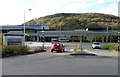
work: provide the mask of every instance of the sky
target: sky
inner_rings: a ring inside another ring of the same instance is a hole
[[[54,14],[59,13],[98,13],[111,14],[117,16],[118,16],[118,3],[120,0],[0,0],[0,25],[19,25],[23,23],[24,23],[24,11],[25,13],[25,21],[29,21],[29,20],[45,16]],[[28,10],[28,9],[32,9],[33,10]]]

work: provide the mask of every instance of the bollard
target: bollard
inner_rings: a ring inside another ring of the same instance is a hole
[[[77,51],[77,48],[75,46],[74,48],[74,53],[78,52]]]

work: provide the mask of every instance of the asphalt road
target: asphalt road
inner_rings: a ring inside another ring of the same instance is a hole
[[[116,51],[107,50],[101,49],[93,49],[91,45],[90,44],[88,45],[83,46],[83,50],[84,49],[92,53],[96,54],[100,56],[107,56],[114,57],[118,58],[118,52]],[[101,45],[102,45],[102,44],[101,43]],[[115,45],[116,45],[116,44],[115,43]]]
[[[2,59],[2,74],[5,75],[118,75],[118,59],[113,57],[101,56],[75,56],[67,55],[72,52],[60,53],[52,53],[48,50],[47,52],[40,53],[28,55],[26,56],[22,56],[7,58]],[[75,46],[73,45],[69,45],[66,47],[67,51]],[[89,47],[88,45],[87,49]],[[49,49],[48,47],[47,49]]]

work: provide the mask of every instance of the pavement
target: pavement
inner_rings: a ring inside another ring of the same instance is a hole
[[[118,57],[119,55],[118,56],[118,51],[113,51],[105,50],[99,51],[101,50],[95,49],[98,51],[90,50],[84,50],[90,53],[93,53],[99,56],[105,56],[114,57]]]
[[[89,50],[85,49],[82,51],[89,53],[94,54],[98,56],[103,56],[114,57],[118,57],[119,55],[118,56],[118,51],[111,51],[107,50],[97,49]],[[74,52],[74,50],[72,49],[69,50],[72,52]],[[80,52],[78,48],[77,52]]]

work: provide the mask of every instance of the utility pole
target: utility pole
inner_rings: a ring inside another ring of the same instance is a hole
[[[82,35],[83,33],[81,29],[80,40],[80,51],[82,51]]]
[[[108,27],[107,25],[106,32],[106,42],[108,42]]]

